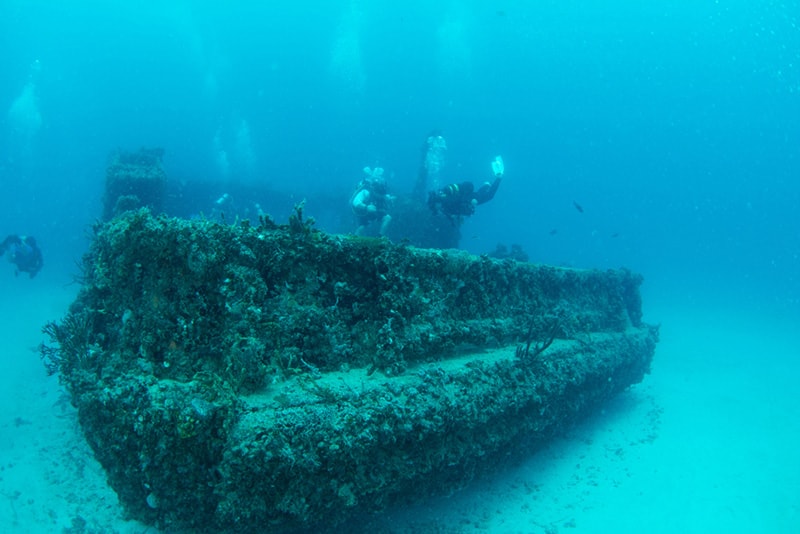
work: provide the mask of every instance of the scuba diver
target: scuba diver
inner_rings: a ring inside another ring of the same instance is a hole
[[[43,260],[41,251],[38,247],[35,239],[31,236],[20,236],[12,234],[6,237],[0,244],[0,255],[9,253],[8,260],[16,266],[15,276],[22,272],[27,272],[32,279],[43,266]]]
[[[388,213],[388,207],[395,197],[387,193],[387,186],[384,176],[384,169],[378,167],[371,169],[366,166],[363,170],[367,177],[359,183],[350,200],[351,209],[356,216],[358,224],[355,234],[362,235],[368,225],[375,220],[381,220],[379,235],[384,236],[392,217]]]
[[[452,184],[438,190],[429,192],[428,205],[434,214],[442,213],[453,221],[474,214],[476,206],[488,202],[495,196],[504,174],[504,164],[501,157],[497,156],[492,162],[492,169],[495,177],[492,183],[486,182],[476,190],[474,184],[468,181]]]

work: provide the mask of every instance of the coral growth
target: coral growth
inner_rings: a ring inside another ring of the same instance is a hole
[[[560,431],[577,416],[640,379],[648,371],[658,331],[641,323],[640,277],[625,271],[578,271],[392,244],[388,240],[330,235],[317,231],[299,206],[286,226],[263,217],[258,227],[156,217],[147,209],[129,211],[96,228],[95,238],[83,262],[83,288],[64,319],[44,327],[52,342],[41,347],[47,367],[57,372],[71,394],[88,439],[130,515],[170,531],[241,532],[337,524],[361,509],[376,510],[396,501],[456,488],[523,440],[539,441]],[[526,343],[515,355],[514,343]]]

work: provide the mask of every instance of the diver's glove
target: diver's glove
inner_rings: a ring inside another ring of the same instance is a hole
[[[494,175],[499,178],[503,177],[504,173],[504,165],[503,160],[501,156],[497,156],[492,162],[491,164]]]

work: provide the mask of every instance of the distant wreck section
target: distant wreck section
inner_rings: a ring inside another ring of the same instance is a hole
[[[330,528],[360,513],[458,488],[516,447],[534,444],[564,430],[574,420],[641,379],[648,372],[657,339],[657,328],[641,323],[640,276],[621,270],[600,272],[556,268],[451,251],[416,249],[377,239],[330,235],[317,231],[298,208],[286,226],[262,218],[259,227],[155,217],[146,209],[130,211],[99,226],[84,265],[82,291],[62,321],[45,326],[53,341],[40,347],[47,367],[60,376],[71,395],[88,440],[130,515],[168,531],[219,532],[278,532]]]
[[[163,149],[158,148],[152,149],[141,148],[136,152],[128,152],[119,150],[112,155],[111,160],[106,170],[105,194],[103,201],[103,220],[108,220],[127,211],[145,207],[158,212],[163,208],[164,197],[167,183],[167,175],[162,166],[164,153]]]

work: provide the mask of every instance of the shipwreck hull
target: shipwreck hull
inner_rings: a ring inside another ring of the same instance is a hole
[[[658,330],[641,322],[640,277],[627,271],[580,271],[472,256],[458,252],[414,249],[380,240],[332,236],[314,230],[298,210],[286,227],[264,220],[258,228],[154,217],[142,209],[99,226],[84,265],[84,286],[64,320],[46,327],[55,344],[42,346],[46,364],[59,375],[71,394],[86,436],[130,516],[163,528],[213,532],[284,531],[335,525],[360,512],[459,488],[494,459],[524,445],[547,439],[648,373]]]

